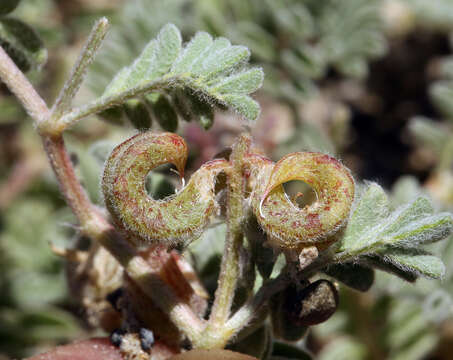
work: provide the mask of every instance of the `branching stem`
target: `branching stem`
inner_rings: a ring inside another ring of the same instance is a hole
[[[79,89],[88,69],[88,66],[93,62],[95,54],[100,47],[108,29],[108,21],[106,18],[102,18],[95,23],[95,24],[86,43],[75,64],[69,77],[61,91],[51,110],[52,114],[47,120],[49,124],[43,123],[41,126],[42,129],[46,128],[52,129],[52,125],[60,119],[63,114],[71,108],[72,101]]]
[[[223,348],[232,335],[223,330],[225,324],[230,316],[231,307],[236,287],[239,274],[239,254],[243,239],[243,232],[242,228],[243,216],[244,181],[243,170],[244,162],[243,158],[247,151],[249,146],[250,140],[248,135],[241,135],[233,146],[232,153],[230,159],[232,165],[231,170],[228,174],[227,222],[228,230],[218,283],[218,287],[215,294],[215,298],[205,335],[197,346],[203,348]]]
[[[75,174],[74,168],[65,147],[62,134],[63,128],[59,128],[60,118],[54,117],[45,103],[24,75],[0,46],[0,77],[7,86],[19,99],[29,115],[34,119],[39,129],[45,121],[47,131],[41,133],[44,147],[66,201],[76,216],[82,233],[101,243],[122,265],[129,276],[163,311],[167,313],[174,324],[193,342],[197,342],[205,326],[203,321],[196,315],[188,304],[181,302],[168,285],[162,280],[145,260],[132,246],[128,244],[109,222],[105,218],[101,212],[90,200]],[[65,104],[73,97],[80,84],[85,66],[92,61],[86,57],[95,55],[88,45],[84,50],[89,53],[81,54],[79,63],[73,73],[72,79],[63,90],[59,97],[60,103],[53,108],[59,108]],[[102,20],[95,28],[102,34],[107,23]]]

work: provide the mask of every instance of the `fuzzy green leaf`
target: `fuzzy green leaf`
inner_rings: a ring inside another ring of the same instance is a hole
[[[405,248],[414,249],[423,244],[438,241],[448,236],[453,231],[453,219],[450,213],[441,213],[434,215],[432,206],[426,198],[420,197],[411,203],[398,209],[390,214],[387,196],[377,184],[371,184],[360,199],[351,217],[338,251],[359,255],[370,253],[384,253],[391,252],[391,248]]]
[[[212,37],[208,33],[202,32],[198,32],[193,38],[186,46],[182,52],[179,57],[175,62],[172,67],[172,73],[190,73],[193,65],[199,62],[203,55],[207,53],[211,46],[213,42]]]
[[[221,98],[225,103],[247,119],[251,120],[255,120],[259,116],[260,108],[259,104],[249,96],[245,96],[241,95],[232,94],[230,95],[225,95]]]
[[[378,255],[368,256],[361,258],[363,262],[367,263],[369,265],[394,274],[410,282],[415,281],[420,276],[433,279],[438,279],[443,277],[445,273],[445,267],[443,263],[439,258],[428,253],[422,250],[404,249],[393,250]]]
[[[414,255],[401,253],[401,254],[395,253],[397,254],[389,254],[385,255],[384,260],[388,261],[401,269],[402,271],[414,273],[416,275],[434,279],[438,279],[443,277],[445,273],[445,267],[442,261],[438,258],[434,256],[430,255]]]
[[[353,249],[361,246],[362,240],[367,235],[368,229],[376,225],[388,216],[389,212],[389,202],[384,190],[378,185],[372,182],[364,192],[359,202],[355,208],[350,219],[343,238],[340,250]]]
[[[19,20],[11,18],[0,18],[0,44],[17,65],[22,71],[27,71],[33,68],[38,68],[46,62],[47,58],[47,52],[41,40],[33,29],[26,24]]]
[[[215,85],[210,87],[210,91],[219,92],[217,93],[226,94],[234,92],[238,94],[248,94],[253,92],[257,90],[261,85],[263,81],[263,74],[262,70],[258,68],[255,68],[250,70],[226,77],[225,79]]]
[[[258,117],[260,109],[258,103],[248,96],[262,85],[263,79],[263,72],[261,68],[248,69],[244,66],[250,58],[250,52],[245,46],[234,46],[225,38],[218,38],[214,40],[209,34],[202,32],[197,33],[192,40],[183,47],[179,30],[171,23],[162,28],[156,39],[148,43],[142,53],[131,65],[120,70],[108,86],[100,100],[109,103],[121,103],[130,98],[145,95],[151,91],[168,94],[170,98],[166,103],[174,109],[173,113],[185,119],[199,118],[205,129],[212,124],[212,109],[207,116],[205,111],[197,111],[195,98],[209,108],[214,105],[229,107],[247,119],[254,120]],[[172,116],[172,126],[167,126],[167,120],[164,127],[176,129]],[[188,95],[188,99],[183,98]]]
[[[453,229],[453,219],[451,214],[447,213],[434,214],[434,210],[430,202],[425,197],[420,197],[411,203],[390,212],[389,201],[384,191],[377,184],[369,184],[357,202],[338,248],[337,259],[341,262],[353,260],[366,266],[373,267],[389,272],[411,282],[415,281],[420,276],[431,278],[441,278],[446,270],[440,259],[422,250],[420,246],[444,239],[449,236]]]
[[[416,281],[418,277],[414,272],[410,271],[405,271],[408,269],[403,269],[397,266],[392,262],[388,261],[383,258],[376,255],[368,255],[360,258],[362,262],[369,266],[386,272],[399,277],[404,280],[408,282],[412,283]]]

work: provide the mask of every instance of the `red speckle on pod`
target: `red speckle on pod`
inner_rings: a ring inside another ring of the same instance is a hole
[[[306,217],[306,221],[305,228],[310,229],[322,228],[322,226],[319,218],[319,214],[317,213],[308,213]]]

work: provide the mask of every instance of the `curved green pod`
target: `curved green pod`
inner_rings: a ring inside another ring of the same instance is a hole
[[[354,196],[354,181],[348,169],[337,160],[325,154],[310,152],[290,153],[274,164],[260,155],[249,155],[250,178],[252,191],[251,205],[258,222],[269,236],[270,244],[280,249],[299,250],[308,246],[319,246],[329,241],[329,236],[336,232],[345,222],[348,218]],[[282,184],[292,180],[300,180],[311,186],[316,193],[317,200],[301,209],[288,199]]]
[[[189,182],[179,192],[162,200],[153,200],[145,191],[145,177],[151,170],[160,165],[168,163],[174,163],[182,179],[184,175],[184,168],[187,158],[187,145],[180,136],[170,133],[162,133],[144,132],[134,136],[116,147],[107,160],[102,181],[102,187],[106,206],[116,224],[125,230],[130,240],[139,245],[155,243],[166,243],[170,245],[178,243],[185,243],[199,235],[210,219],[217,211],[214,188],[217,175],[225,169],[228,163],[224,160],[217,160],[206,163],[193,174]]]

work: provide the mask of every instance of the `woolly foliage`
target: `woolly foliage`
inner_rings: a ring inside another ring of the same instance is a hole
[[[195,29],[202,29],[219,36],[224,36],[236,43],[246,45],[253,55],[252,61],[264,67],[267,76],[264,86],[266,91],[295,102],[315,89],[315,81],[325,75],[329,68],[333,67],[345,76],[362,77],[368,73],[367,61],[385,54],[387,46],[383,33],[383,25],[379,14],[380,2],[375,0],[314,1],[230,0],[207,1],[203,0],[168,0],[164,10],[159,1],[153,0],[129,0],[122,11],[118,26],[104,50],[112,55],[108,60],[101,56],[92,78],[91,85],[98,93],[111,76],[117,72],[120,67],[130,63],[147,41],[146,37],[156,32],[158,28],[168,22],[176,23],[186,36],[192,36]],[[149,16],[153,16],[153,21],[149,21]]]
[[[391,211],[388,197],[379,185],[371,183],[364,191],[361,197],[357,202],[337,251],[341,253],[347,253],[351,256],[355,256],[357,261],[392,272],[408,280],[423,276],[431,278],[439,278],[444,275],[445,269],[440,259],[421,249],[421,246],[438,241],[447,237],[453,231],[453,220],[451,214],[447,213],[434,214],[434,210],[430,202],[425,197],[419,197],[411,203]]]
[[[150,128],[153,116],[157,119],[163,129],[174,132],[177,126],[178,117],[188,121],[196,119],[206,128],[212,124],[213,111],[212,107],[217,106],[231,108],[248,120],[254,120],[259,116],[260,107],[249,95],[261,86],[263,79],[263,71],[259,68],[248,68],[247,63],[251,53],[245,46],[234,46],[225,38],[214,39],[208,33],[199,32],[184,46],[180,32],[174,24],[168,24],[162,28],[156,39],[149,42],[132,64],[121,69],[106,88],[101,98],[118,105],[133,97],[133,103],[130,99],[125,106],[126,113],[134,125],[141,129]]]

